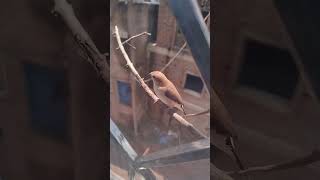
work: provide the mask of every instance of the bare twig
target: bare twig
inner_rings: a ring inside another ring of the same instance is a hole
[[[206,22],[207,27],[209,28],[210,24],[210,20]],[[205,19],[205,22],[210,16],[210,12],[209,12]]]
[[[147,147],[143,153],[142,156],[144,156],[149,153],[151,147]]]
[[[204,19],[204,21],[208,21],[207,20],[210,16],[210,11]]]
[[[175,113],[174,112],[172,116],[179,122],[179,123],[188,128],[191,132],[196,133],[196,134],[201,136],[203,138],[209,138],[205,135],[199,130],[193,126],[194,125],[190,123],[181,116],[179,114]]]
[[[134,49],[136,49],[136,47],[129,43],[127,43],[128,45]]]
[[[187,127],[189,127],[194,126],[183,118],[183,117],[176,113],[172,113],[174,114],[172,116],[179,122],[183,125]]]
[[[179,56],[182,51],[187,45],[186,41],[180,48],[178,51],[168,62],[160,71],[163,72],[176,58],[177,57]],[[147,78],[149,79],[145,80],[145,82],[149,82],[151,79],[152,78]]]
[[[169,61],[160,71],[163,72],[176,58],[182,51],[187,45],[187,44],[186,40],[185,42],[180,48],[176,54],[176,55],[172,57]],[[204,19],[205,22],[210,16],[210,11],[208,14]]]
[[[201,115],[206,114],[210,112],[210,109],[208,109],[204,111],[198,113],[190,114],[185,115],[185,117],[191,117]]]
[[[77,43],[81,48],[87,56],[89,61],[99,73],[105,81],[105,82],[109,83],[109,65],[107,64],[106,57],[102,54],[101,54],[88,34],[84,29],[81,24],[76,17],[72,7],[71,4],[67,3],[66,0],[54,0],[54,8],[51,12],[59,14],[74,36]]]
[[[122,42],[122,45],[127,44],[125,43],[130,44],[128,42],[133,39],[143,35],[147,35],[150,36],[151,34],[147,32],[142,32],[142,33],[135,35]],[[115,48],[117,49],[121,48],[119,47]]]
[[[284,162],[277,164],[263,166],[253,167],[248,168],[248,169],[235,172],[230,172],[227,174],[234,175],[232,174],[245,175],[250,173],[259,172],[269,172],[277,170],[283,170],[287,169],[294,168],[302,167],[315,162],[320,161],[320,153],[319,149],[316,149],[310,154],[303,157],[298,158],[290,161]]]
[[[182,51],[187,45],[187,42],[185,42],[178,51],[175,55],[175,56],[172,57],[169,61],[160,71],[163,72],[176,58]]]
[[[133,65],[133,64],[129,58],[121,42],[120,36],[119,33],[117,26],[115,26],[115,33],[118,44],[121,51],[126,61],[127,66],[128,66],[135,77],[142,87],[146,92],[154,101],[154,103],[158,101],[159,99],[153,92],[146,84],[137,71]]]

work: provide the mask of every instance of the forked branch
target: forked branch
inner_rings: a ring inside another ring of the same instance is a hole
[[[147,32],[142,32],[142,33],[135,35],[122,42],[122,45],[126,44],[126,43],[130,45],[130,46],[135,47],[131,45],[129,43],[129,41],[140,36],[145,35],[151,36],[151,34]],[[115,48],[117,49],[121,48],[119,47]]]

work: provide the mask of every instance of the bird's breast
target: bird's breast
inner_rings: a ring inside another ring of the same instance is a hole
[[[175,103],[165,95],[165,92],[160,90],[156,87],[154,89],[155,93],[159,98],[162,102],[171,108],[175,106]]]

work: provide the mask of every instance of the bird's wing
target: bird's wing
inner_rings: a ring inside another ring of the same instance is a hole
[[[170,99],[178,103],[179,104],[183,104],[182,101],[182,99],[180,95],[176,89],[174,88],[163,87],[159,87],[159,90],[164,92],[164,95]]]

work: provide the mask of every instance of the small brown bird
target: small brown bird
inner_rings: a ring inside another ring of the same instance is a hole
[[[159,71],[154,71],[150,73],[148,74],[150,74],[153,81],[153,86],[155,93],[163,103],[167,105],[170,108],[175,108],[181,111],[186,115],[183,104],[182,99],[174,84],[161,72]]]

